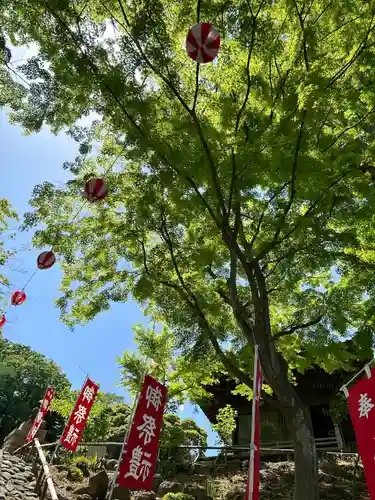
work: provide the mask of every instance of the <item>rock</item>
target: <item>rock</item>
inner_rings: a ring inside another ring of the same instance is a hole
[[[132,500],[156,500],[156,494],[154,491],[150,491],[141,490],[133,492],[132,496]]]
[[[224,493],[224,500],[243,500],[245,496],[246,492],[246,486],[244,485],[232,485],[234,486]]]
[[[89,478],[89,489],[88,493],[94,498],[98,500],[105,500],[106,495],[109,483],[108,474],[103,470]]]
[[[152,487],[155,492],[157,492],[159,487],[162,483],[163,482],[163,478],[162,478],[161,474],[155,474],[153,480]]]
[[[106,470],[110,471],[114,471],[116,470],[118,461],[114,459],[111,459],[106,462]]]
[[[160,485],[158,489],[158,497],[162,497],[166,495],[168,493],[179,493],[183,491],[183,486],[182,484],[177,482],[163,481]]]
[[[85,485],[86,486],[81,486],[77,488],[73,491],[73,494],[77,495],[80,494],[89,494],[89,490],[90,491],[88,484],[87,486]]]
[[[130,492],[128,488],[116,486],[114,489],[112,500],[130,500]]]
[[[207,493],[205,488],[197,484],[188,484],[184,486],[183,493],[193,496],[196,500],[206,500],[207,498]]]

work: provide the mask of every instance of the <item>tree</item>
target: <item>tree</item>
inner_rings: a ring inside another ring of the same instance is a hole
[[[53,387],[56,393],[63,393],[69,390],[70,383],[65,375],[57,365],[41,354],[34,351],[31,348],[2,339],[0,339],[0,440],[2,441],[7,434],[23,421],[28,419],[33,409],[39,407],[48,385]],[[56,419],[49,415],[46,419],[49,428],[53,430]]]
[[[178,406],[187,401],[198,403],[213,396],[204,389],[210,384],[215,383],[217,377],[223,369],[220,362],[212,355],[206,359],[207,363],[203,364],[178,353],[176,339],[171,330],[164,325],[161,332],[157,333],[154,328],[146,328],[142,325],[137,325],[133,327],[134,339],[137,349],[133,352],[125,351],[122,357],[118,359],[122,376],[121,380],[122,384],[134,397],[138,391],[144,375],[148,373],[166,385],[168,390],[167,411],[176,413]]]
[[[340,342],[351,336],[357,344],[359,360],[371,352],[374,292],[370,276],[373,270],[374,140],[374,8],[371,2],[309,0],[184,2],[172,3],[161,0],[71,2],[50,0],[10,1],[2,4],[3,31],[18,43],[37,42],[40,53],[18,68],[32,83],[11,117],[30,131],[38,131],[44,123],[57,132],[65,126],[80,143],[80,156],[64,165],[74,175],[64,190],[47,183],[34,189],[32,204],[34,211],[25,218],[28,229],[44,222],[46,228],[35,233],[36,246],[52,245],[63,258],[62,296],[57,302],[68,325],[87,322],[110,306],[111,301],[123,302],[131,292],[155,321],[165,321],[178,339],[180,349],[202,363],[213,351],[228,373],[249,389],[253,346],[258,344],[264,378],[273,391],[293,435],[296,467],[294,500],[316,500],[318,496],[316,455],[310,419],[290,380],[291,368],[303,370],[315,363],[327,369],[350,365],[351,355]],[[200,19],[213,20],[223,39],[217,63],[197,66],[186,57],[183,45],[188,26]],[[72,220],[85,178],[104,173],[111,194],[105,203],[88,207]],[[77,121],[93,111],[102,118],[87,128],[79,128]],[[93,142],[102,144],[97,156],[90,154]]]
[[[123,398],[115,394],[98,391],[95,401],[91,409],[90,414],[85,427],[83,437],[83,441],[90,442],[101,441],[105,441],[107,437],[112,431],[112,415],[116,408],[124,406],[122,403]],[[52,401],[52,411],[63,417],[64,421],[69,418],[81,390],[74,390],[57,397]]]

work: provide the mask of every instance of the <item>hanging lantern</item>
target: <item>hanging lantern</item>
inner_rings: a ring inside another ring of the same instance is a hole
[[[56,258],[54,252],[50,251],[44,251],[38,256],[37,261],[37,267],[42,270],[51,268],[54,264],[56,262]]]
[[[108,193],[108,189],[103,179],[99,178],[93,178],[88,180],[85,184],[85,194],[89,201],[95,202],[96,201],[102,200],[107,197]]]
[[[24,303],[26,299],[26,294],[23,290],[21,291],[18,290],[13,293],[11,297],[11,304],[15,306],[20,305]]]
[[[4,314],[0,314],[0,328],[3,327],[6,322],[6,318]]]
[[[188,33],[186,40],[186,49],[189,56],[198,63],[207,63],[213,61],[218,54],[220,46],[220,37],[213,27],[210,23],[199,23],[192,26]]]

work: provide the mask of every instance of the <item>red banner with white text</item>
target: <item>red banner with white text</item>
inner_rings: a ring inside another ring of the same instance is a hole
[[[366,480],[371,500],[375,500],[375,367],[371,371],[371,377],[364,376],[348,389],[348,401],[349,411],[356,436],[358,451],[361,458],[365,473]]]
[[[52,387],[48,387],[38,413],[26,438],[25,441],[28,442],[32,441],[37,433],[43,421],[46,414],[47,414],[51,404],[51,402],[54,396],[54,392]]]
[[[81,439],[89,414],[99,388],[91,379],[87,378],[84,384],[73,411],[61,437],[60,442],[63,447],[70,451],[75,451]]]
[[[150,376],[146,376],[143,384],[131,429],[129,435],[120,463],[117,481],[118,486],[136,489],[151,490],[155,469],[157,457],[159,437],[162,425],[167,393],[167,388]]]
[[[260,482],[260,400],[262,388],[262,373],[259,358],[257,358],[257,363],[256,376],[253,385],[253,398],[255,398],[255,416],[252,420],[252,424],[254,427],[254,439],[250,446],[253,446],[253,450],[250,455],[249,468],[246,492],[246,500],[259,500]]]

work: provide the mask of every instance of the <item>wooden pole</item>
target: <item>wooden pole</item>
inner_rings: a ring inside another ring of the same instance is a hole
[[[39,458],[43,467],[47,485],[51,496],[51,500],[59,500],[55,489],[46,459],[41,446],[38,439],[34,439],[35,446],[39,456]]]
[[[249,472],[249,487],[248,489],[249,493],[248,500],[252,500],[253,496],[254,478],[254,469],[255,435],[256,411],[257,389],[257,382],[258,354],[258,346],[255,344],[254,366],[253,377],[253,392],[252,407],[251,440],[250,449]]]

